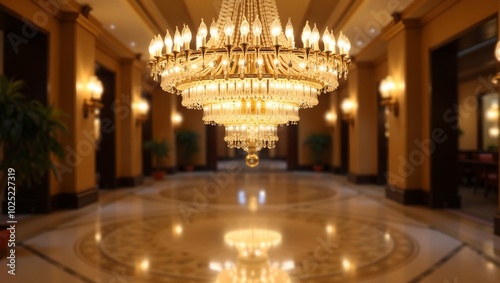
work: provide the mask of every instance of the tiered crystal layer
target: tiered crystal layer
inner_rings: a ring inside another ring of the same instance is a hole
[[[223,0],[218,20],[213,20],[209,30],[202,19],[196,38],[196,49],[191,49],[191,30],[185,25],[181,32],[176,28],[173,40],[168,30],[164,39],[159,35],[152,40],[150,47],[150,60],[149,65],[152,77],[156,80],[161,79],[161,87],[166,91],[182,95],[182,105],[191,109],[204,109],[203,121],[207,124],[226,126],[226,135],[225,139],[230,147],[237,147],[248,150],[250,143],[257,151],[266,147],[273,147],[278,139],[276,132],[277,126],[297,123],[299,120],[298,109],[313,107],[318,104],[318,94],[322,92],[331,92],[337,88],[341,77],[346,78],[350,61],[349,54],[350,44],[348,39],[341,33],[336,40],[327,28],[323,34],[324,49],[320,51],[319,44],[320,34],[315,24],[312,30],[307,22],[302,33],[303,48],[296,48],[293,29],[289,20],[283,33],[275,0]],[[210,40],[206,39],[210,30]]]

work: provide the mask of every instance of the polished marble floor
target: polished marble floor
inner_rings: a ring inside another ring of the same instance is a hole
[[[51,215],[27,217],[21,220],[19,229],[29,228],[17,249],[17,273],[15,277],[7,274],[5,260],[0,261],[0,282],[98,282],[107,283],[158,282],[201,283],[216,282],[220,273],[238,268],[242,246],[229,246],[226,235],[233,231],[272,231],[280,236],[279,242],[263,249],[256,236],[245,241],[256,241],[261,250],[251,250],[260,256],[269,247],[268,260],[258,263],[286,272],[290,282],[318,283],[341,282],[500,282],[500,237],[492,236],[491,227],[483,226],[445,211],[435,211],[420,207],[405,207],[383,198],[383,187],[350,185],[343,177],[323,173],[289,172],[274,170],[248,170],[240,163],[227,162],[215,173],[204,172],[182,173],[170,176],[160,182],[149,181],[141,187],[102,192],[100,202],[78,211],[59,212]]]

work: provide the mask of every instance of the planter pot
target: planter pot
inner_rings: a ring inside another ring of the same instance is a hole
[[[155,180],[163,180],[165,176],[165,172],[163,171],[155,171],[153,174]]]
[[[194,171],[195,166],[193,165],[185,165],[184,168],[184,170],[189,172]]]
[[[7,230],[7,226],[0,226],[0,258],[4,258],[6,256],[7,252],[7,247],[10,234],[9,230]]]
[[[313,170],[316,172],[323,172],[324,170],[324,166],[322,165],[313,165]]]

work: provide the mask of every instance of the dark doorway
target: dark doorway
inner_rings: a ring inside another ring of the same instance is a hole
[[[102,97],[102,102],[104,106],[100,112],[101,128],[100,141],[97,145],[96,152],[96,173],[97,183],[99,188],[117,188],[116,169],[116,133],[115,112],[113,111],[113,107],[115,99],[116,87],[116,82],[115,73],[98,64],[96,64],[95,74],[102,83],[104,91]]]
[[[431,162],[431,189],[428,199],[428,204],[432,207],[438,208],[449,207],[460,207],[460,198],[458,194],[458,180],[457,176],[458,168],[458,130],[457,119],[451,119],[443,118],[445,114],[450,112],[457,103],[458,91],[457,87],[458,83],[457,75],[458,71],[458,61],[457,57],[458,49],[458,42],[454,41],[446,45],[431,52],[431,83],[432,87],[431,106],[431,129],[430,136],[434,137],[431,142],[431,148],[435,148],[430,156]]]
[[[206,130],[206,159],[207,169],[209,170],[216,171],[217,169],[217,126],[206,125]]]
[[[18,17],[5,10],[0,5],[0,28],[3,38],[3,45],[1,48],[3,60],[3,74],[8,78],[14,80],[23,80],[24,86],[21,91],[29,100],[36,100],[46,106],[48,102],[48,35],[37,29],[31,23],[22,20]],[[48,175],[46,175],[40,183],[30,187],[24,186],[16,190],[16,213],[46,213],[52,210]],[[6,207],[4,202],[3,207]]]

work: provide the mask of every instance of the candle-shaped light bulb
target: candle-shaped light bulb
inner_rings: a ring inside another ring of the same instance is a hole
[[[340,32],[337,43],[339,49],[339,53],[342,54],[346,54],[345,51],[346,44],[345,37],[342,32]]]
[[[149,48],[148,48],[150,56],[150,59],[153,59],[155,55],[156,52],[155,48],[155,44],[154,39],[152,39],[149,45]]]
[[[317,50],[319,49],[319,44],[320,34],[318,29],[316,25],[315,23],[311,35],[311,44],[313,44],[314,49]]]
[[[206,24],[205,25],[204,21],[202,17],[201,21],[198,31],[198,33],[201,37],[206,39],[206,37],[208,34],[208,32]]]
[[[322,41],[323,39],[324,47],[324,51],[330,51],[331,47],[330,49],[332,38],[332,37],[328,29],[328,27],[326,27],[325,32],[324,30]]]
[[[240,33],[242,38],[242,42],[245,43],[247,42],[247,35],[248,35],[250,31],[250,27],[249,23],[244,15],[243,18],[240,28]]]
[[[230,18],[228,18],[224,27],[224,32],[226,36],[227,41],[226,44],[231,44],[231,37],[233,36],[234,32],[234,25]]]
[[[260,37],[262,33],[262,23],[260,20],[258,15],[257,15],[252,25],[252,29],[254,37],[254,44],[256,45],[260,45]]]
[[[291,22],[291,18],[289,18],[285,28],[285,34],[287,38],[289,44],[293,49],[293,42],[294,36],[293,27]]]
[[[270,31],[273,37],[278,37],[280,35],[281,31],[281,24],[278,18],[275,18],[271,25],[271,29]]]
[[[179,31],[177,25],[176,28],[174,35],[174,51],[179,52],[180,52],[180,48],[182,44],[183,43],[182,38]]]
[[[349,52],[351,48],[351,44],[348,38],[345,35],[345,45],[344,50],[345,48],[345,54],[348,55],[349,55]]]
[[[336,52],[336,42],[335,37],[332,32],[331,36],[330,51],[335,54]]]
[[[311,35],[311,31],[310,27],[308,23],[308,21],[306,21],[306,25],[304,26],[301,38],[304,46],[304,48],[306,48],[310,47],[310,43],[311,41],[310,39]]]
[[[213,19],[210,27],[210,33],[211,39],[212,37],[215,41],[217,40],[219,35],[217,26],[216,25],[215,19]]]
[[[200,48],[202,45],[202,35],[201,37],[199,30],[196,36],[196,49],[200,49]]]
[[[191,40],[192,40],[192,34],[188,25],[185,25],[182,32],[182,38],[185,46],[184,47],[185,49],[189,49]]]
[[[166,31],[165,40],[164,38],[166,48],[166,52],[167,54],[171,54],[172,52],[173,41],[168,29]]]
[[[279,35],[281,34],[282,30],[281,24],[278,18],[275,18],[271,25],[271,29],[270,31],[272,35],[274,38],[274,43],[275,45],[279,45]]]
[[[161,56],[162,54],[163,45],[163,41],[161,36],[162,35],[158,34],[155,40],[155,46],[156,56]]]

